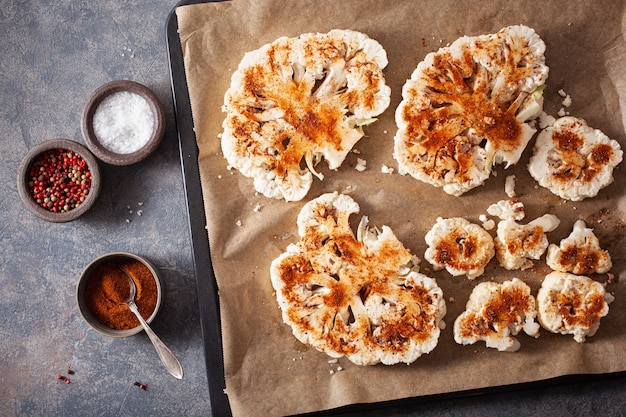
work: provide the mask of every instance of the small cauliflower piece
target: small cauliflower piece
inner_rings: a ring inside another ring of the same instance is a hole
[[[546,263],[552,270],[563,272],[570,272],[574,274],[581,275],[596,273],[602,274],[609,271],[612,267],[612,263],[610,255],[608,251],[602,249],[598,239],[591,228],[587,228],[584,220],[578,220],[574,225],[572,231],[568,237],[562,240],[559,245],[553,244],[549,245],[546,257]]]
[[[600,319],[609,313],[609,305],[615,298],[606,291],[603,285],[585,276],[556,271],[546,276],[537,294],[538,314],[538,319],[542,327],[554,333],[567,334],[573,335],[576,342],[583,343],[589,337],[593,336],[597,331],[600,325]]]
[[[331,171],[339,168],[349,152],[364,134],[363,127],[373,122],[390,104],[390,88],[386,84],[382,70],[388,64],[386,52],[380,44],[362,33],[348,30],[333,30],[327,33],[309,33],[293,38],[282,37],[254,51],[246,53],[232,77],[230,87],[225,93],[223,110],[227,113],[222,125],[221,145],[223,153],[229,164],[254,181],[255,189],[267,197],[295,201],[303,199],[312,185],[313,175],[323,180],[323,175],[315,170],[315,165],[322,159],[326,160]],[[306,165],[307,169],[301,169],[301,163]]]
[[[490,175],[494,164],[504,163],[507,167],[516,163],[536,130],[530,123],[543,109],[543,87],[548,75],[548,68],[545,64],[545,44],[533,29],[522,25],[506,27],[494,34],[459,38],[450,45],[428,55],[418,65],[402,89],[402,100],[396,110],[395,118],[398,129],[394,139],[394,156],[398,163],[398,173],[409,174],[419,180],[444,189],[446,193],[458,196],[482,184]]]
[[[437,270],[445,269],[454,276],[466,275],[468,279],[472,280],[483,274],[485,267],[493,257],[495,252],[493,239],[489,233],[480,226],[470,222],[466,219],[459,217],[445,219],[440,217],[432,228],[425,236],[425,240],[428,245],[424,258]]]
[[[529,286],[517,278],[502,283],[490,282],[484,282],[479,284],[474,288],[466,305],[466,310],[454,321],[454,340],[459,344],[466,345],[473,344],[479,341],[485,341],[487,347],[510,352],[517,351],[520,347],[520,343],[515,337],[522,329],[528,336],[539,337],[539,324],[534,321],[537,315],[536,303]]]
[[[411,363],[421,356],[433,350],[437,345],[446,309],[443,293],[435,280],[418,272],[418,259],[407,250],[386,225],[379,229],[368,227],[368,218],[363,216],[354,238],[349,222],[350,215],[359,212],[359,206],[350,196],[329,192],[305,204],[298,215],[297,222],[300,239],[271,263],[270,275],[284,322],[290,325],[294,336],[299,340],[335,358],[344,356],[357,365]]]
[[[522,220],[525,216],[525,211],[523,203],[519,201],[505,200],[501,200],[489,206],[487,209],[488,214],[498,217],[503,220],[509,219],[516,220]]]
[[[567,116],[558,119],[538,135],[532,156],[528,165],[528,169],[531,175],[538,183],[563,199],[577,201],[596,196],[599,191],[613,182],[613,170],[622,160],[623,153],[618,142],[609,138],[599,130],[589,127],[584,119]]]
[[[539,260],[549,245],[546,233],[552,231],[558,227],[560,220],[555,216],[550,214],[546,214],[524,225],[522,225],[511,219],[503,220],[498,223],[496,238],[494,240],[496,255],[497,260],[501,266],[508,270],[527,269],[533,266],[532,260]]]

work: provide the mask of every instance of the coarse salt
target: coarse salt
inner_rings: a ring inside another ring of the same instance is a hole
[[[94,112],[93,123],[94,132],[98,140],[106,149],[119,154],[127,154],[135,152],[142,148],[151,138],[154,128],[154,115],[147,100],[138,94],[126,91],[112,93],[103,99]]]

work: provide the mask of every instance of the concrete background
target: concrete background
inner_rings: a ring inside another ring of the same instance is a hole
[[[164,34],[167,17],[176,3],[170,0],[94,1],[44,0],[0,0],[0,175],[3,180],[0,186],[0,371],[0,415],[26,416],[103,415],[207,416],[211,414],[188,223],[170,87],[167,51]],[[17,194],[15,176],[21,157],[34,145],[49,138],[64,137],[84,143],[79,127],[83,107],[94,88],[114,79],[131,79],[152,88],[165,105],[168,125],[164,141],[155,154],[134,166],[118,167],[101,164],[104,182],[97,206],[79,220],[64,224],[45,223],[26,211]],[[165,294],[162,309],[153,324],[154,330],[179,358],[186,374],[180,382],[165,372],[145,333],[126,339],[109,339],[90,329],[80,316],[75,301],[75,286],[82,269],[94,258],[111,251],[128,251],[143,255],[155,263],[164,275]],[[370,413],[374,416],[416,416],[585,415],[626,416],[626,376],[616,378],[490,395],[395,407]],[[69,365],[74,369],[69,386],[55,379],[57,374],[65,374]],[[149,384],[145,392],[132,384],[136,381]]]

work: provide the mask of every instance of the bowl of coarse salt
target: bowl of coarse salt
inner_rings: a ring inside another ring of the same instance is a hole
[[[128,80],[117,80],[102,85],[93,92],[83,111],[81,129],[85,140],[88,147],[97,158],[106,163],[117,166],[134,164],[146,158],[158,147],[163,137],[165,126],[165,119],[163,107],[156,95],[147,87],[139,83]]]

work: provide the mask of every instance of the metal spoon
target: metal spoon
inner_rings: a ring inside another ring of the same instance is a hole
[[[163,342],[159,338],[149,326],[145,320],[141,315],[135,302],[135,298],[137,289],[134,281],[126,271],[122,267],[118,265],[118,269],[122,271],[128,280],[130,285],[130,293],[126,303],[131,311],[135,314],[155,348],[162,362],[169,373],[178,379],[182,379],[183,375],[183,370],[181,365],[177,358]]]

